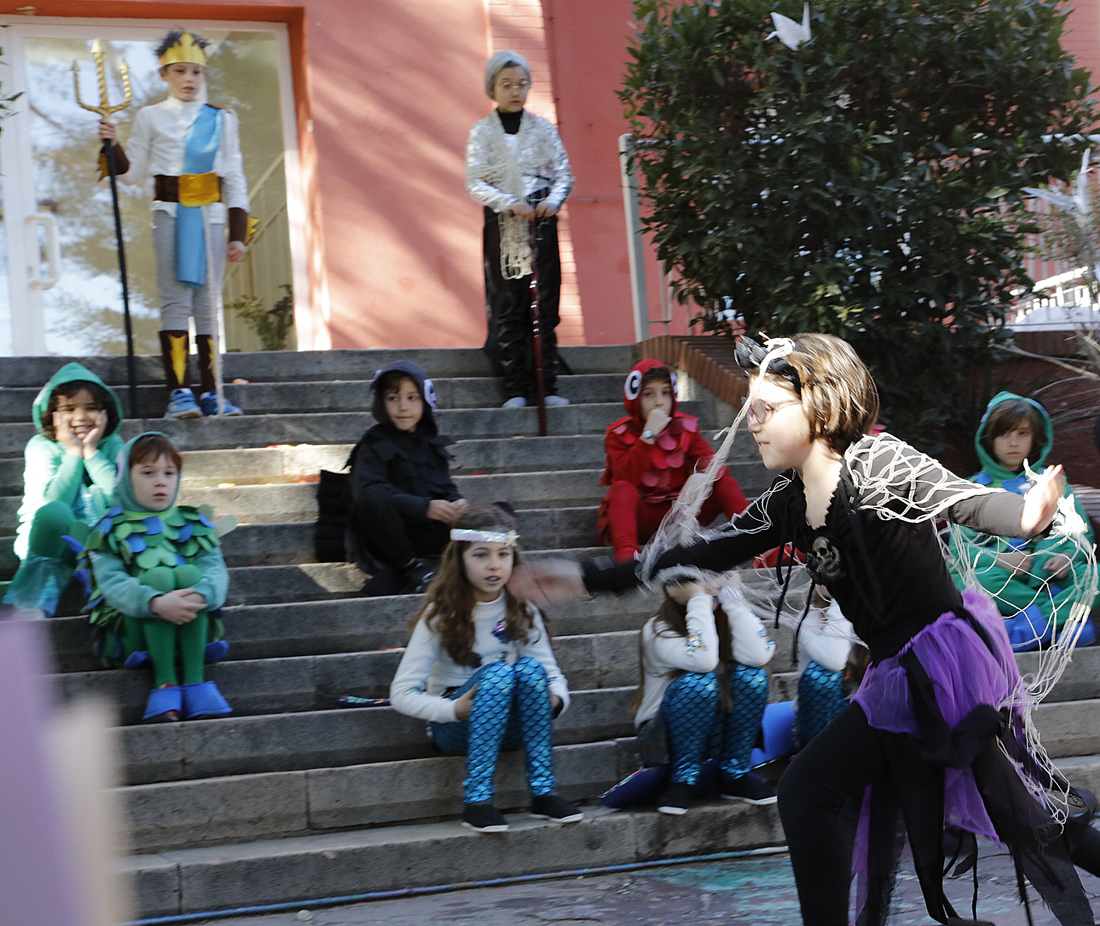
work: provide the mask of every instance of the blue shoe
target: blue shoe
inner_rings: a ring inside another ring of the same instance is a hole
[[[190,389],[182,388],[171,391],[170,400],[164,417],[170,419],[194,419],[201,418],[203,414]]]
[[[182,697],[181,689],[176,685],[164,688],[158,688],[151,691],[148,699],[143,721],[178,721],[180,716]]]
[[[213,681],[207,681],[200,683],[190,683],[182,686],[183,716],[185,720],[195,719],[203,717],[224,715],[232,713],[232,708],[226,701]]]
[[[209,664],[218,662],[226,658],[229,650],[229,645],[224,639],[206,644],[204,651],[204,662]]]
[[[136,669],[141,668],[149,664],[150,660],[150,656],[148,651],[134,651],[127,656],[123,663],[122,667],[126,669]]]
[[[198,402],[198,406],[204,416],[216,416],[218,413],[217,393],[206,392],[202,394]],[[223,416],[240,416],[244,414],[242,409],[225,399]]]

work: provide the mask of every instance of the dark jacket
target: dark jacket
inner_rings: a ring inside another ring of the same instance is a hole
[[[358,506],[368,493],[382,493],[389,498],[402,516],[417,521],[427,521],[428,504],[435,499],[453,501],[462,497],[449,473],[449,464],[453,458],[446,448],[452,441],[438,432],[433,413],[435,398],[431,382],[417,365],[410,361],[398,361],[378,370],[372,382],[373,400],[372,411],[377,423],[365,432],[349,458],[353,502]],[[379,384],[385,375],[394,371],[405,373],[416,385],[424,402],[424,412],[414,432],[398,430],[389,418]]]

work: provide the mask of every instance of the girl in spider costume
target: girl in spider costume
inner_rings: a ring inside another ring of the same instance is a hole
[[[870,651],[871,663],[853,700],[792,762],[779,785],[779,810],[788,842],[805,925],[847,926],[850,878],[860,871],[858,924],[885,923],[898,857],[897,822],[903,818],[930,916],[942,923],[982,922],[959,918],[943,891],[944,824],[1007,842],[1020,871],[1035,886],[1064,926],[1092,926],[1094,918],[1066,848],[1058,837],[1065,810],[1043,792],[1069,789],[1044,757],[1028,722],[1029,705],[1000,616],[982,594],[955,589],[932,522],[937,517],[1000,536],[1035,537],[1053,521],[1063,489],[1060,467],[1049,468],[1025,497],[966,482],[889,434],[870,435],[879,410],[877,391],[865,366],[846,343],[827,335],[802,335],[770,344],[770,352],[742,341],[740,360],[756,373],[745,413],[766,467],[781,472],[769,490],[727,528],[687,546],[669,546],[666,534],[638,564],[539,564],[539,574],[518,579],[517,592],[543,600],[592,591],[618,591],[679,576],[705,577],[788,541],[805,553],[812,578],[831,593]]]
[[[444,754],[467,756],[467,774],[464,783],[463,825],[482,833],[506,832],[507,820],[493,805],[493,778],[501,749],[524,748],[527,783],[532,796],[531,815],[562,824],[581,821],[583,813],[556,793],[552,753],[552,719],[568,707],[569,692],[550,645],[550,637],[539,611],[514,597],[505,586],[519,557],[514,517],[494,505],[470,505],[453,522],[451,537],[424,605],[413,619],[412,635],[391,686],[390,699],[396,711],[428,721],[430,737]]]
[[[213,615],[224,604],[229,579],[220,548],[219,527],[210,520],[210,509],[176,505],[182,459],[166,435],[150,431],[128,442],[121,453],[113,505],[88,536],[84,549],[92,567],[91,622],[96,650],[108,663],[133,668],[152,662],[154,684],[143,719],[147,721],[171,721],[227,714],[232,711],[213,681],[204,680],[204,663],[225,654],[212,655],[207,645],[212,635],[220,636],[220,620]],[[177,652],[182,664],[182,687],[176,667]]]

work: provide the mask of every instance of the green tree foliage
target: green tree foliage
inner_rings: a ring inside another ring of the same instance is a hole
[[[811,6],[812,40],[791,50],[769,35],[773,10],[800,21],[803,9],[790,0],[635,0],[638,31],[621,96],[640,143],[636,158],[658,254],[681,274],[679,297],[703,307],[704,328],[721,329],[726,309],[742,315],[749,331],[775,336],[818,329],[850,340],[875,371],[883,394],[885,421],[897,432],[931,450],[959,412],[967,371],[1003,337],[1004,309],[1015,287],[1030,286],[1023,267],[1023,234],[1033,229],[1022,209],[1022,187],[1073,173],[1081,148],[1048,136],[1077,134],[1094,122],[1087,75],[1060,46],[1065,14],[1050,0],[831,0]]]

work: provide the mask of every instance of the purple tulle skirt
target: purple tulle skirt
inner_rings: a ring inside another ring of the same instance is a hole
[[[954,728],[975,706],[986,704],[1000,707],[1010,703],[1023,703],[1023,687],[1001,616],[992,602],[981,593],[969,590],[963,593],[965,607],[986,632],[993,645],[992,651],[967,620],[949,611],[916,634],[898,654],[871,666],[852,700],[862,708],[871,727],[888,732],[921,735],[914,717],[907,675],[897,658],[911,648],[935,686],[937,703],[948,726]],[[970,769],[945,769],[945,822],[996,840],[996,835]]]

